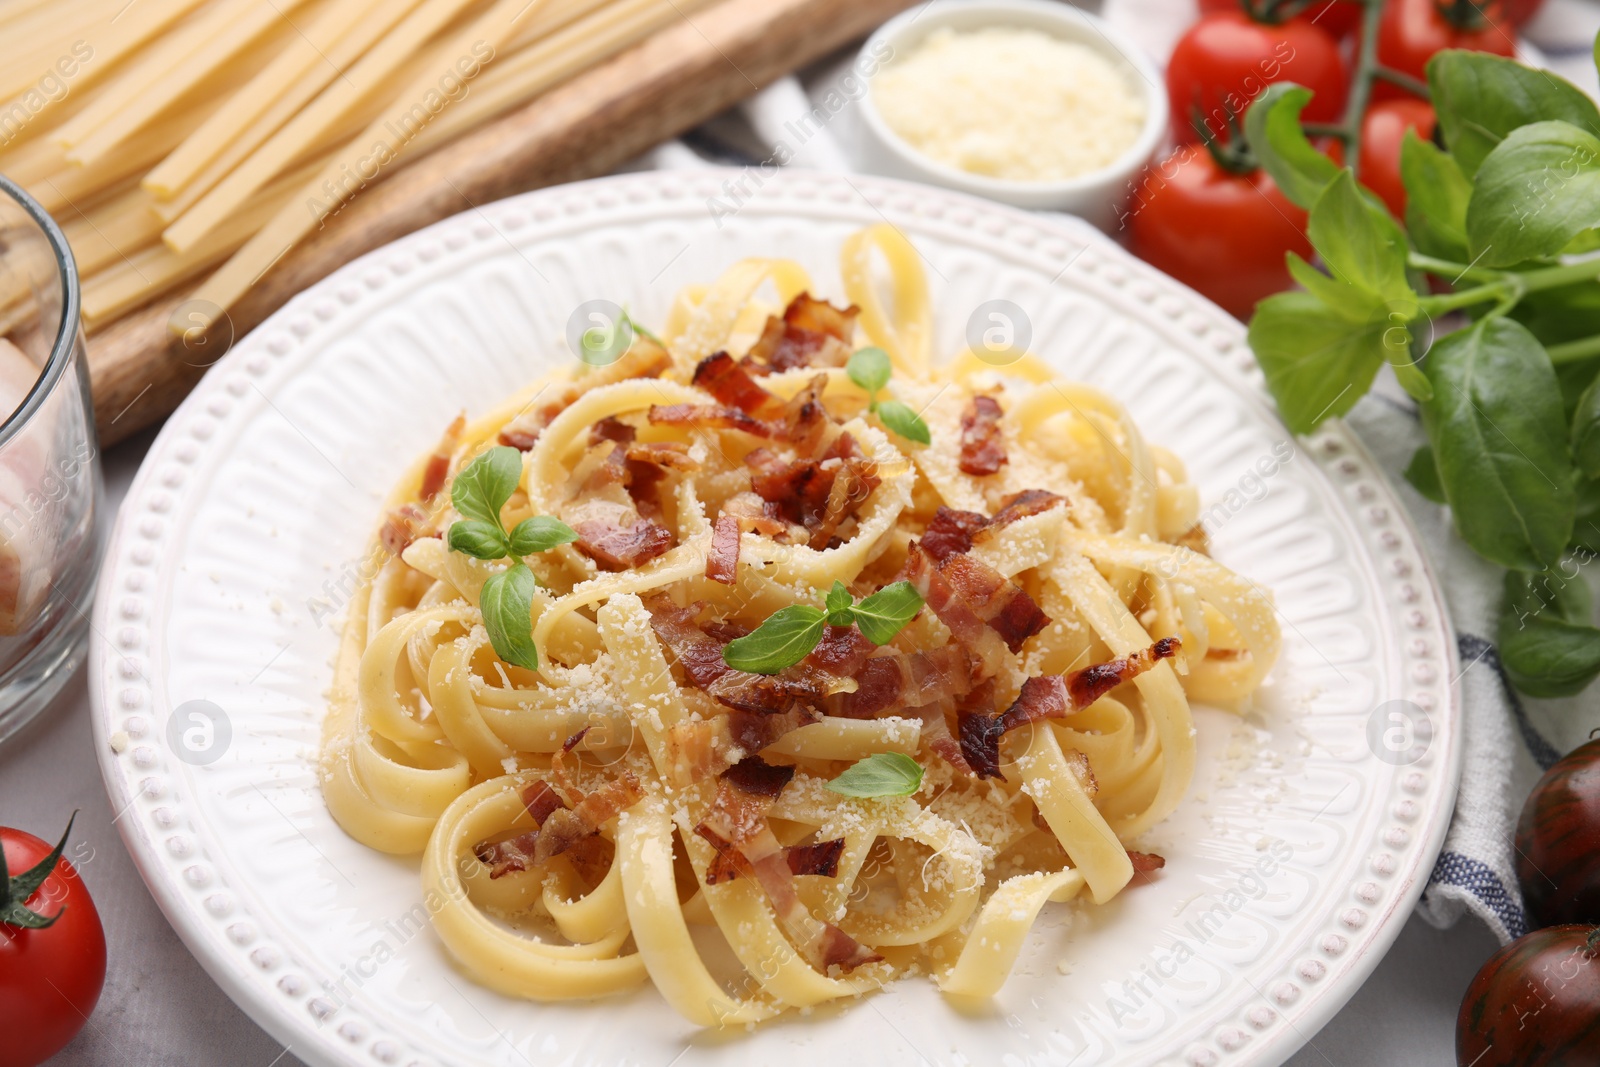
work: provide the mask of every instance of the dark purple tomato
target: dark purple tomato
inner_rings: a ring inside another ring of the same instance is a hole
[[[1566,923],[1600,923],[1600,739],[1581,746],[1551,767],[1535,786],[1522,808],[1515,839],[1518,879],[1531,925],[1544,926]]]
[[[1545,928],[1528,934],[1499,950],[1480,970],[1469,987],[1458,1014],[1456,1033],[1457,1067],[1592,1067],[1600,1063],[1600,927],[1576,924]]]

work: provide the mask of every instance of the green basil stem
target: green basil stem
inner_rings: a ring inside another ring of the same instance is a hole
[[[1492,301],[1499,305],[1491,314],[1505,314],[1525,295],[1578,282],[1600,279],[1600,260],[1592,260],[1522,272],[1470,269],[1466,266],[1412,253],[1408,258],[1410,265],[1436,275],[1458,278],[1468,276],[1484,280],[1484,284],[1450,293],[1424,297],[1418,300],[1418,310],[1429,315],[1436,315]]]
[[[1548,346],[1546,350],[1552,362],[1558,364],[1574,362],[1600,355],[1600,334],[1586,339]]]

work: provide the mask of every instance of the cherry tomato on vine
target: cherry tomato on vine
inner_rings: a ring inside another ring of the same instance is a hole
[[[1313,253],[1305,232],[1307,213],[1290,202],[1263,169],[1236,174],[1223,167],[1204,146],[1180,146],[1169,158],[1151,169],[1129,210],[1130,249],[1149,263],[1195,289],[1239,318],[1248,317],[1258,300],[1291,286],[1284,253],[1294,251],[1308,259]]]
[[[1545,0],[1502,0],[1501,5],[1505,18],[1514,25],[1520,27],[1533,19],[1544,5]]]
[[[1297,20],[1278,25],[1260,25],[1238,10],[1207,15],[1190,27],[1175,47],[1166,74],[1175,138],[1181,145],[1198,141],[1190,119],[1197,107],[1214,135],[1225,136],[1229,114],[1242,115],[1251,101],[1275,81],[1294,81],[1312,90],[1315,94],[1301,116],[1307,122],[1337,122],[1344,108],[1348,83],[1347,69],[1334,38],[1316,26]]]
[[[1339,39],[1347,38],[1361,23],[1362,5],[1348,0],[1312,0],[1293,20],[1310,23]],[[1263,3],[1271,4],[1272,0],[1244,0],[1250,6],[1244,7],[1239,0],[1200,0],[1199,7],[1202,15],[1221,12],[1246,10],[1247,15],[1261,10]]]
[[[5,862],[0,875],[0,1067],[35,1067],[64,1047],[81,1028],[100,997],[106,970],[106,945],[99,915],[77,870],[59,854],[67,838],[54,848],[31,834],[0,827],[0,850]]]
[[[1496,2],[1480,5],[1472,0],[1385,0],[1377,42],[1377,60],[1382,65],[1425,82],[1427,61],[1442,49],[1465,49],[1507,56],[1514,55],[1516,40],[1514,27]],[[1413,98],[1411,93],[1379,79],[1373,86],[1373,100]]]
[[[1369,107],[1363,120],[1360,150],[1360,180],[1382,199],[1396,219],[1404,220],[1407,196],[1400,173],[1400,153],[1405,131],[1413,128],[1424,141],[1433,136],[1436,119],[1432,105],[1420,100],[1408,98],[1377,103]]]

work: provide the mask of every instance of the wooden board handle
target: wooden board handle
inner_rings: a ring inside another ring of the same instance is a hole
[[[168,295],[119,321],[89,340],[89,361],[99,437],[107,446],[168,415],[229,345],[297,293],[361,254],[448,216],[518,192],[604,174],[648,148],[697,125],[787,73],[867,33],[913,0],[724,0],[698,12],[528,104],[415,161],[360,194],[326,226],[275,264],[212,330],[175,335],[168,322],[182,317],[186,295]]]

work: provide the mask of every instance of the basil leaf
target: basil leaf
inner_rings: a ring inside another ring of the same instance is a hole
[[[1596,378],[1581,396],[1572,420],[1570,443],[1574,465],[1589,479],[1600,477],[1600,378]]]
[[[1280,82],[1268,86],[1249,108],[1245,117],[1246,140],[1262,166],[1288,198],[1299,207],[1309,209],[1340,172],[1340,167],[1310,144],[1301,127],[1298,117],[1313,95],[1310,90],[1292,83]]]
[[[1580,480],[1577,490],[1577,505],[1573,533],[1568,547],[1580,549],[1593,555],[1600,555],[1600,481]]]
[[[1600,333],[1600,286],[1590,280],[1571,285],[1527,294],[1508,315],[1522,323],[1546,346],[1585,339]],[[1592,359],[1563,364],[1557,369],[1564,382],[1577,385],[1573,398],[1585,388],[1595,372],[1596,363]],[[1569,381],[1568,375],[1576,371],[1581,378]]]
[[[854,614],[852,610],[853,599],[848,590],[841,581],[836,580],[825,597],[825,610],[830,624],[837,626],[849,626],[854,619]]]
[[[1557,698],[1575,695],[1587,687],[1600,671],[1600,629],[1541,615],[1520,621],[1508,613],[1502,616],[1498,642],[1501,662],[1509,678],[1519,691],[1536,698]]]
[[[1377,372],[1385,360],[1384,333],[1389,328],[1380,305],[1373,301],[1373,317],[1358,322],[1327,306],[1313,294],[1293,291],[1276,294],[1260,302],[1249,325],[1249,340],[1286,424],[1296,433],[1310,433],[1325,417],[1345,415],[1369,389]]]
[[[538,655],[532,639],[531,607],[533,595],[537,584],[533,573],[525,564],[518,562],[506,571],[493,576],[484,583],[480,596],[480,608],[491,643],[497,655],[506,662],[532,670],[538,670]]]
[[[1372,203],[1362,195],[1351,172],[1345,169],[1327,186],[1310,210],[1307,228],[1308,237],[1335,279],[1369,293],[1389,305],[1399,307],[1409,319],[1415,312],[1416,298],[1406,276],[1408,247],[1403,233],[1385,209]]]
[[[1417,449],[1410,463],[1403,473],[1408,483],[1429,501],[1441,505],[1448,502],[1439,476],[1437,464],[1430,446],[1424,445]]]
[[[1466,219],[1471,252],[1483,266],[1508,266],[1528,260],[1556,255],[1579,235],[1600,224],[1600,138],[1564,122],[1539,122],[1513,130],[1484,160],[1478,172]]]
[[[865,798],[900,796],[910,796],[920,788],[924,770],[914,759],[902,753],[876,753],[855,763],[827,784],[826,788],[841,795]]]
[[[1444,138],[1464,176],[1471,179],[1484,159],[1514,129],[1543,120],[1561,120],[1600,135],[1600,112],[1593,101],[1578,88],[1547,70],[1535,70],[1508,58],[1461,50],[1447,50],[1437,53],[1426,65],[1432,100]]]
[[[900,581],[891,584],[865,598],[856,605],[854,611],[855,620],[863,635],[876,645],[886,645],[922,608],[925,601],[909,581]]]
[[[464,520],[453,523],[449,529],[447,539],[449,548],[482,560],[495,560],[510,554],[511,546],[500,525],[476,520]]]
[[[798,663],[815,648],[822,636],[827,620],[827,612],[805,605],[791,605],[776,612],[750,634],[730,641],[723,651],[724,662],[733,669],[762,674],[773,674]]]
[[[452,484],[451,503],[463,517],[501,527],[500,511],[519,485],[522,474],[522,459],[519,450],[508,446],[496,446],[477,456],[457,474]]]
[[[886,427],[903,438],[926,445],[931,443],[931,434],[925,422],[912,408],[902,402],[892,400],[879,403],[877,414]]]
[[[1568,542],[1575,516],[1574,474],[1568,450],[1559,389],[1548,355],[1526,328],[1504,317],[1491,317],[1440,339],[1430,351],[1425,369],[1436,390],[1434,399],[1422,407],[1424,426],[1433,445],[1441,480],[1461,535],[1480,555],[1509,568],[1538,571],[1555,563]]]
[[[879,347],[865,347],[853,353],[846,364],[847,374],[851,381],[870,394],[875,394],[887,384],[892,374],[892,364],[887,353]]]
[[[1509,570],[1505,579],[1506,611],[1523,622],[1537,614],[1576,624],[1589,624],[1592,618],[1593,604],[1590,589],[1575,560],[1569,558],[1556,567],[1538,574]]]
[[[1466,233],[1466,210],[1473,188],[1451,155],[1442,151],[1431,142],[1418,137],[1414,129],[1407,129],[1402,142],[1400,167],[1407,198],[1405,217],[1406,228],[1416,248],[1425,254],[1452,261],[1467,262],[1470,258]]]
[[[1293,252],[1286,252],[1285,257],[1291,277],[1328,308],[1353,321],[1370,319],[1375,310],[1375,303],[1369,293],[1339,281],[1320,271]]]
[[[519,523],[511,532],[509,541],[511,553],[519,557],[545,551],[578,540],[578,535],[571,527],[554,517],[541,515],[528,518]]]

